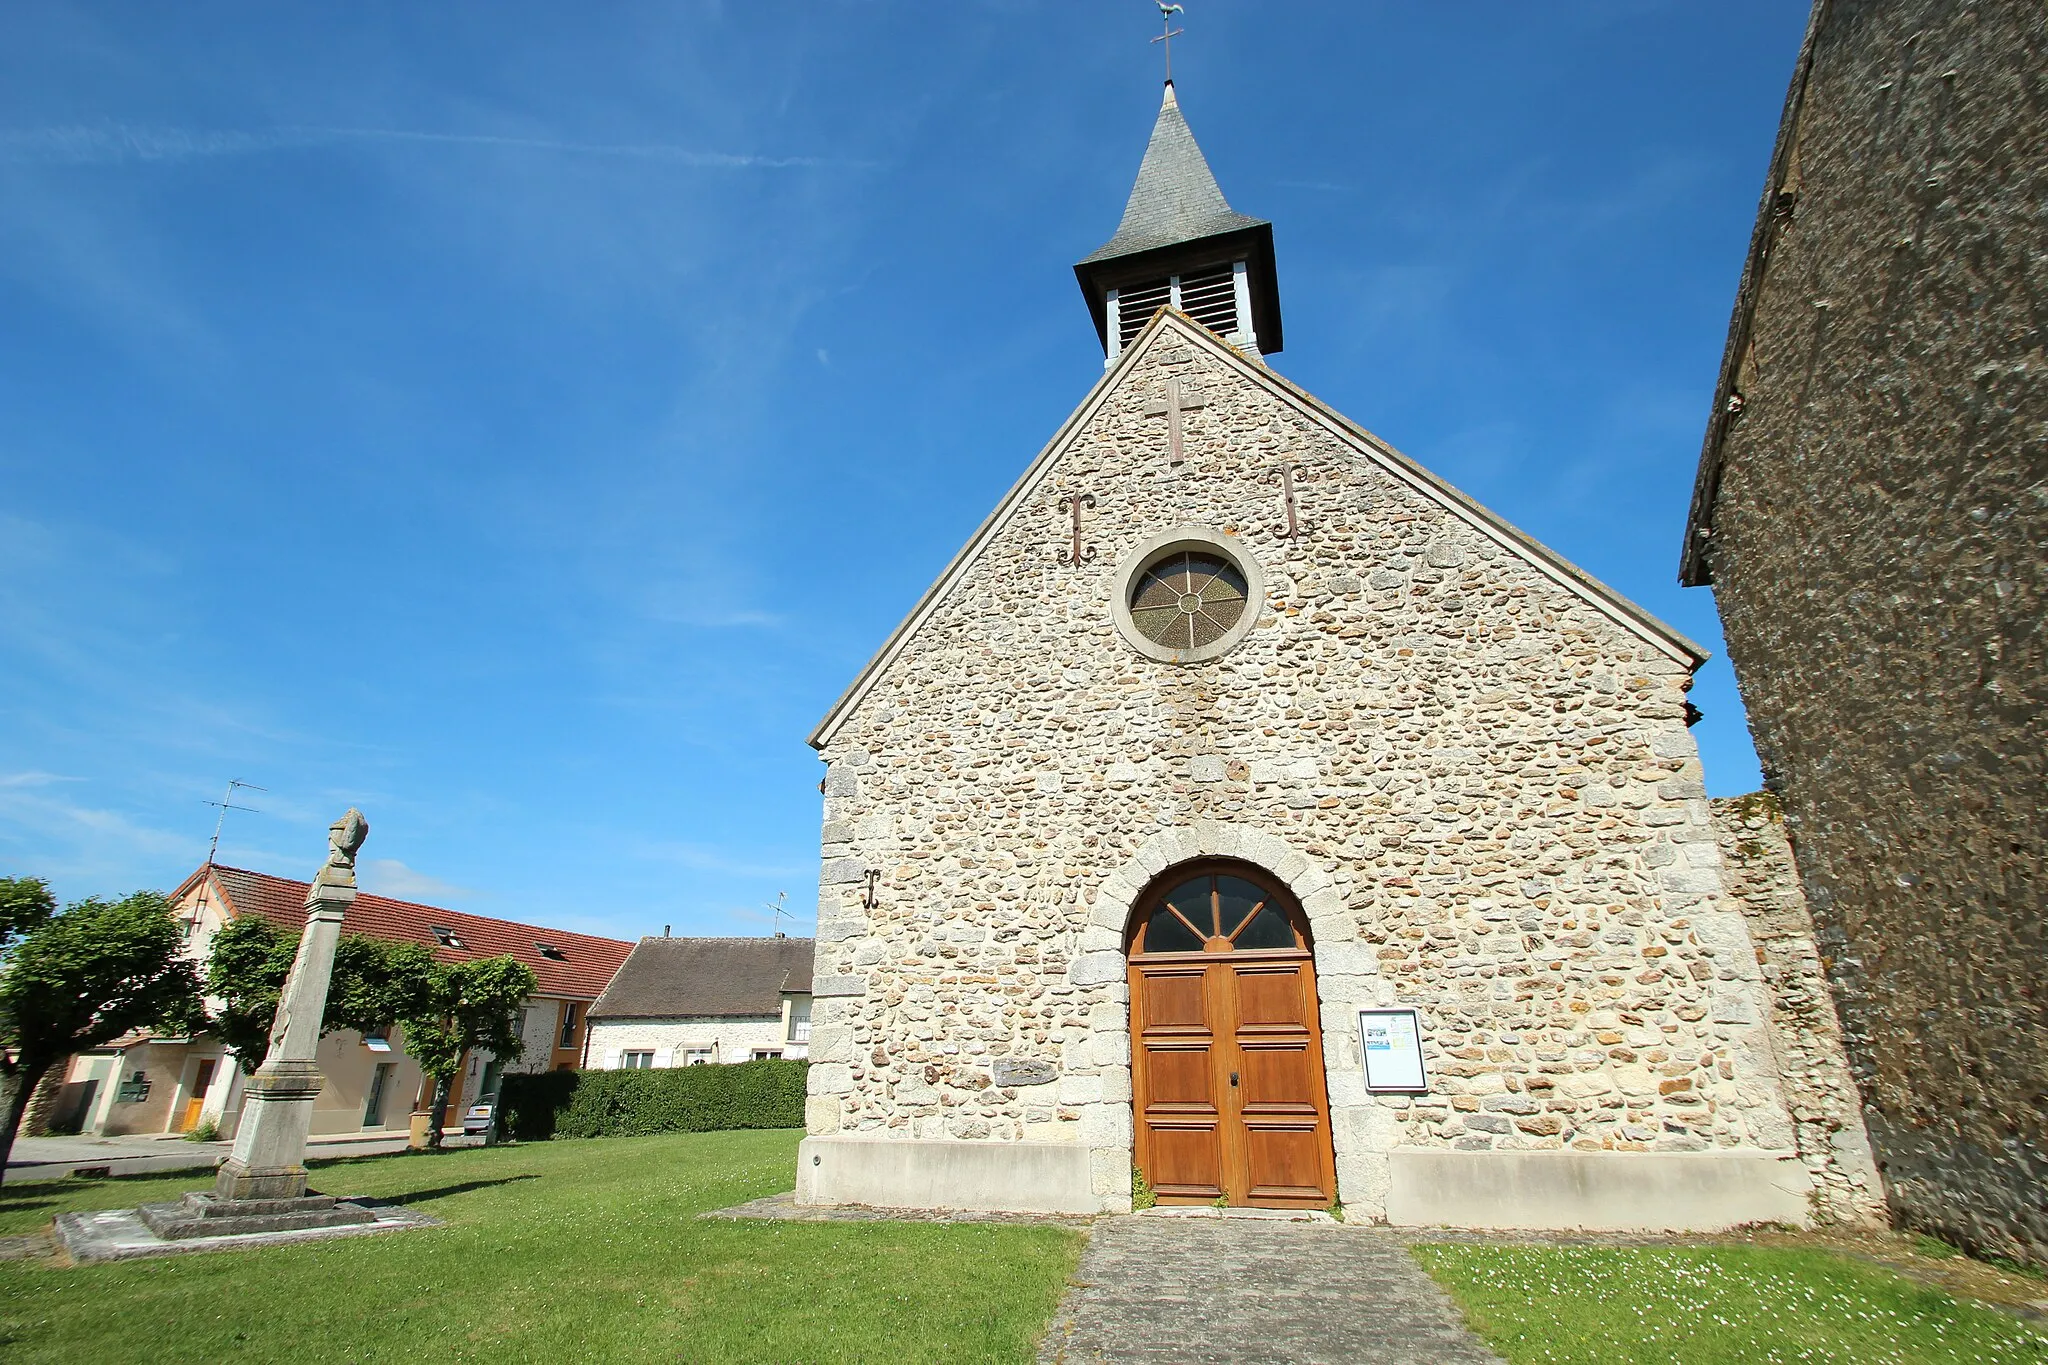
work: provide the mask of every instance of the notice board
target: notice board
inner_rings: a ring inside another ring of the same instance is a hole
[[[1411,1093],[1427,1092],[1428,1085],[1420,1041],[1419,1011],[1411,1007],[1394,1008],[1361,1010],[1359,1015],[1361,1045],[1367,1089],[1374,1092]]]

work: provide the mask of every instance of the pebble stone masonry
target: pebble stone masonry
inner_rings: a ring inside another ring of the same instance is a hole
[[[1258,862],[1297,892],[1312,926],[1340,1197],[1350,1218],[1537,1226],[1718,1226],[1764,1218],[1802,1223],[1824,1202],[1830,1162],[1803,1165],[1768,1029],[1772,1006],[1744,914],[1725,894],[1721,846],[1685,713],[1698,649],[1183,316],[1163,311],[1123,355],[814,736],[826,768],[814,1033],[799,1199],[1114,1211],[1130,1207],[1133,1125],[1123,930],[1134,899],[1158,872],[1198,855]],[[1112,620],[1119,561],[1135,543],[1187,526],[1215,535],[1264,570],[1264,609],[1244,640],[1220,658],[1190,666],[1141,658]],[[1399,1004],[1421,1008],[1430,1093],[1375,1097],[1363,1088],[1356,1011]],[[1203,401],[1184,411],[1186,463],[1169,468],[1158,402],[1170,377]],[[1301,533],[1289,538],[1277,465],[1294,462]],[[1081,563],[1069,565],[1072,493],[1087,493]]]

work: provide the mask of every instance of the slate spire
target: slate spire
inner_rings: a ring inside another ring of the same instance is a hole
[[[1173,82],[1167,81],[1159,113],[1118,228],[1110,240],[1074,267],[1110,360],[1161,306],[1176,306],[1252,355],[1280,351],[1282,342],[1270,222],[1238,213],[1230,207],[1180,108]]]

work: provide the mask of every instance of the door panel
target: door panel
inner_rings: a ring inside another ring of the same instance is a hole
[[[1298,1030],[1304,1023],[1300,962],[1234,962],[1230,963],[1238,977],[1238,1026],[1242,1029],[1260,1025],[1277,1025]]]
[[[1252,1203],[1264,1205],[1327,1207],[1334,1193],[1327,1188],[1322,1156],[1328,1142],[1313,1118],[1296,1126],[1284,1127],[1269,1122],[1248,1126],[1245,1143],[1251,1177],[1248,1194]]]
[[[1135,1155],[1162,1203],[1227,1203],[1272,1207],[1324,1207],[1335,1197],[1334,1166],[1313,960],[1302,910],[1266,873],[1234,860],[1207,860],[1178,867],[1136,906],[1129,930]],[[1159,932],[1169,904],[1189,917],[1193,930],[1175,920]]]
[[[1138,1146],[1146,1154],[1140,1158],[1157,1194],[1166,1202],[1211,1202],[1223,1194],[1222,1117],[1217,1095],[1216,1031],[1205,963],[1142,966],[1134,962],[1129,972],[1133,1003],[1134,1072],[1145,1077],[1144,1089],[1133,1092]]]
[[[1134,957],[1130,965],[1138,1158],[1162,1203],[1211,1203],[1221,1196],[1233,1204],[1272,1207],[1325,1207],[1335,1198],[1334,1173],[1312,963],[1306,956],[1213,954],[1156,962]]]
[[[1153,967],[1147,971],[1146,1028],[1195,1028],[1206,1037],[1210,1031],[1208,1002],[1204,966]]]
[[[1244,1165],[1241,1175],[1247,1202],[1269,1206],[1325,1206],[1335,1197],[1334,1176],[1312,963],[1305,956],[1282,959],[1229,959],[1238,1005],[1233,1038],[1244,1076],[1239,1117]]]

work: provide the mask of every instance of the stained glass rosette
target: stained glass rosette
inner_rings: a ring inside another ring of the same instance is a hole
[[[1133,585],[1129,614],[1138,632],[1154,643],[1169,649],[1188,650],[1211,644],[1228,632],[1242,617],[1249,599],[1245,575],[1233,564],[1220,556],[1194,551],[1178,551],[1148,567]]]

